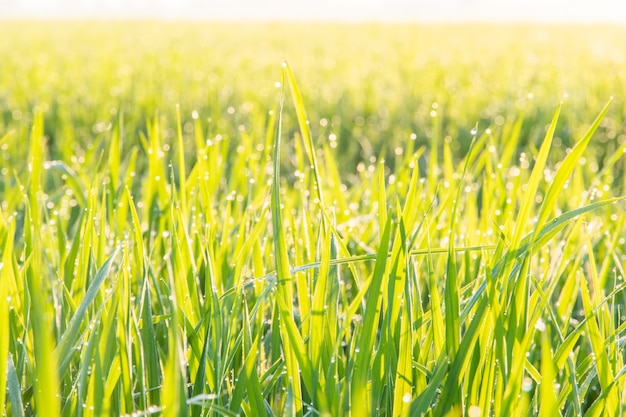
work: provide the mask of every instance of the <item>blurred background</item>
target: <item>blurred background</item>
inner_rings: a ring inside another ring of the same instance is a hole
[[[398,0],[291,0],[269,0],[265,1],[245,0],[227,1],[223,0],[12,0],[0,0],[0,18],[87,18],[92,19],[125,18],[214,20],[296,20],[351,21],[497,21],[552,22],[594,22],[621,23],[626,22],[626,3],[618,0]]]
[[[172,141],[176,131],[176,105],[180,105],[184,137],[191,142],[200,131],[206,138],[225,138],[235,150],[245,135],[263,141],[270,110],[275,109],[281,92],[281,63],[287,59],[296,74],[316,142],[343,156],[342,172],[355,173],[360,163],[401,151],[408,141],[418,146],[449,141],[455,155],[464,155],[474,127],[498,137],[505,136],[521,121],[520,146],[526,148],[540,142],[560,100],[566,101],[555,137],[555,161],[582,135],[611,95],[616,99],[597,136],[598,146],[592,150],[600,160],[626,142],[626,72],[626,12],[623,3],[613,0],[415,0],[305,0],[233,0],[0,0],[3,35],[0,39],[0,132],[13,131],[25,139],[32,126],[34,108],[43,109],[51,159],[67,160],[76,155],[101,152],[118,124],[124,132],[123,151],[135,150],[152,121],[160,120],[164,142]],[[291,105],[287,104],[283,121],[285,136],[293,140],[298,131]]]

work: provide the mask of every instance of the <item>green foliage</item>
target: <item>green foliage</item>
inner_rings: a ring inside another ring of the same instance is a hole
[[[515,37],[497,27],[435,26],[198,25],[131,23],[12,23],[7,23],[0,51],[6,59],[0,69],[0,366],[0,408],[6,415],[97,416],[103,415],[278,416],[431,416],[622,415],[626,404],[625,328],[625,190],[624,79],[615,71],[625,48],[612,42],[624,33],[622,28],[597,28],[592,39],[577,28],[514,28]],[[22,82],[4,82],[12,72],[23,74]],[[564,91],[571,97],[558,105]]]

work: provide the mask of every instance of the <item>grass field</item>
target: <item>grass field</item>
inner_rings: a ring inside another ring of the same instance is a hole
[[[535,416],[614,416],[626,413],[626,213],[623,198],[626,192],[626,28],[589,26],[220,24],[210,23],[2,22],[0,85],[0,376],[0,409],[8,416],[162,415],[167,416]]]

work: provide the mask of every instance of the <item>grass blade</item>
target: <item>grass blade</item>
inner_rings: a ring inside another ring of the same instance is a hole
[[[369,415],[371,411],[371,404],[368,392],[368,375],[370,371],[370,352],[373,352],[377,325],[380,314],[382,295],[382,290],[381,286],[386,272],[390,238],[392,226],[391,219],[388,219],[381,240],[377,259],[368,289],[368,294],[365,305],[362,328],[356,343],[355,353],[356,357],[352,362],[350,404],[354,416]]]
[[[69,365],[72,358],[72,350],[80,334],[80,327],[85,317],[88,308],[93,302],[98,294],[100,289],[106,278],[110,275],[115,259],[120,248],[116,247],[109,257],[95,275],[92,280],[80,304],[74,313],[58,345],[55,350],[55,354],[59,359],[59,369],[62,375]]]

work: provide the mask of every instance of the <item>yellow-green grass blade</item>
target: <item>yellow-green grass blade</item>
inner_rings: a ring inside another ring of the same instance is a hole
[[[368,390],[368,376],[370,369],[371,354],[374,350],[377,325],[380,315],[382,296],[382,284],[386,274],[390,239],[392,226],[391,219],[388,219],[381,238],[379,252],[369,286],[364,308],[362,325],[354,351],[355,359],[351,360],[350,401],[350,408],[354,416],[363,416],[371,414],[371,400]]]
[[[119,200],[117,206],[114,211],[114,224],[117,233],[124,233],[127,223],[127,216],[131,199],[130,196],[130,191],[133,187],[134,178],[136,174],[135,170],[139,153],[137,148],[134,148],[130,154],[128,160],[126,172],[121,186],[124,190],[119,190]]]
[[[28,193],[32,212],[34,226],[38,231],[41,226],[40,221],[40,214],[38,206],[39,202],[39,193],[42,189],[42,176],[44,164],[45,153],[44,144],[44,139],[43,113],[36,109],[30,139],[30,144],[28,165],[28,169],[30,173],[30,183]]]
[[[186,318],[191,321],[194,325],[199,321],[201,314],[199,296],[197,291],[198,285],[195,278],[195,268],[192,250],[190,246],[191,239],[186,230],[180,208],[175,208],[171,211],[172,217],[172,224],[176,226],[172,236],[172,245],[173,249],[172,262],[172,272],[178,279],[174,280],[174,285],[176,285],[176,294],[179,298],[177,301]]]
[[[487,410],[491,409],[494,392],[498,390],[497,386],[502,384],[500,379],[496,380],[496,375],[499,367],[499,363],[496,359],[496,353],[494,349],[489,349],[486,354],[488,358],[485,362],[485,370],[486,376],[481,387],[478,406],[480,410]]]
[[[246,361],[246,367],[250,375],[250,383],[248,389],[248,397],[249,411],[246,415],[263,417],[267,415],[265,404],[263,399],[260,381],[256,367],[256,363],[251,363],[251,361]],[[258,337],[252,346],[253,351],[254,350],[258,349],[260,339]]]
[[[409,409],[409,404],[413,397],[413,359],[412,355],[413,349],[413,335],[411,309],[413,302],[407,287],[406,295],[403,300],[400,330],[400,337],[399,348],[394,390],[394,399],[393,416],[404,416],[408,415]]]
[[[75,275],[71,281],[70,290],[72,297],[79,298],[86,289],[92,264],[93,241],[95,233],[95,223],[89,220],[94,217],[97,203],[95,189],[92,187],[89,191],[85,209],[85,215],[82,219],[82,233],[81,240],[82,244],[78,245],[75,260],[75,264],[72,269]],[[65,278],[70,280],[70,277]]]
[[[168,285],[170,294],[168,303],[170,319],[167,331],[167,356],[165,360],[162,390],[160,397],[164,408],[163,413],[163,417],[185,417],[189,415],[189,409],[187,405],[187,400],[186,377],[183,373],[186,368],[184,364],[185,354],[183,350],[184,337],[184,313],[177,304],[178,298],[173,276],[169,274]]]
[[[419,172],[419,158],[424,150],[420,149],[415,153],[408,165],[411,173],[409,182],[409,186],[406,193],[406,200],[405,200],[402,212],[402,217],[405,221],[408,232],[412,230],[415,223],[419,212],[416,208],[421,208],[421,202],[419,198],[420,193],[423,189],[423,185],[420,183]],[[413,238],[411,240],[411,244],[408,249],[410,250],[414,241],[417,237],[418,231],[415,231]],[[428,210],[432,209],[432,202]]]
[[[387,200],[385,182],[385,167],[383,163],[378,164],[376,172],[377,183],[378,209],[379,229],[382,233],[386,224],[388,215],[387,208]]]
[[[444,315],[441,306],[441,296],[438,288],[433,265],[433,252],[430,246],[430,233],[427,231],[428,245],[426,259],[427,270],[431,309],[432,324],[430,328],[433,335],[433,340],[435,352],[441,352],[445,345],[445,330]],[[447,248],[445,253],[449,252]]]
[[[499,162],[505,167],[511,166],[512,161],[518,150],[520,136],[524,119],[524,115],[523,113],[516,117],[515,121],[506,125],[502,135],[505,143]]]
[[[281,335],[290,346],[288,351],[293,355],[293,358],[296,362],[292,366],[300,371],[302,379],[309,393],[314,393],[317,382],[313,378],[313,372],[309,357],[307,355],[306,347],[295,322],[292,317],[288,314],[288,307],[281,299],[277,299],[280,313],[281,325]],[[300,375],[297,375],[297,384],[296,386],[295,376],[290,376],[290,387],[299,386]],[[302,412],[296,408],[296,413]]]
[[[598,311],[594,310],[595,306],[590,296],[588,287],[585,279],[581,279],[581,295],[586,321],[586,330],[595,360],[595,367],[603,394],[606,398],[607,403],[606,405],[608,413],[617,413],[619,406],[617,393],[613,385],[614,380],[614,376],[604,344],[604,340],[601,333],[597,320]]]
[[[136,408],[133,396],[135,374],[131,372],[132,366],[132,347],[131,322],[131,266],[128,254],[124,255],[121,265],[121,276],[117,286],[118,293],[119,297],[117,299],[118,303],[117,332],[118,354],[121,371],[121,384],[119,388],[121,391],[121,411],[126,414],[134,412]]]
[[[15,231],[15,222],[11,222],[8,230],[0,230],[0,244],[4,243],[0,263],[0,412],[5,410],[5,393],[7,386],[7,379],[2,376],[7,374],[7,369],[9,357],[10,333],[9,305],[11,298],[9,290],[13,286],[10,282],[15,280],[13,269],[13,247]]]
[[[100,288],[110,274],[118,252],[120,248],[117,246],[106,261],[100,268],[91,281],[89,286],[77,309],[75,310],[71,319],[64,333],[55,350],[55,354],[59,359],[59,366],[60,374],[64,374],[72,359],[72,351],[80,334],[80,329],[86,316],[88,308],[94,301],[98,295]]]
[[[146,374],[148,397],[151,405],[156,405],[160,403],[159,389],[162,379],[162,372],[159,365],[160,361],[155,331],[153,324],[152,304],[149,280],[145,279],[143,281],[141,311],[141,341],[145,358],[146,370]]]
[[[245,357],[244,363],[240,370],[230,404],[230,410],[237,412],[241,406],[247,394],[250,411],[256,416],[265,416],[266,412],[262,396],[257,367],[259,347],[259,337],[255,338],[254,342],[250,339],[252,336],[250,326],[250,317],[245,313],[246,320],[243,323],[244,327],[243,332],[245,351],[242,352]]]
[[[118,122],[112,133],[111,138],[108,155],[108,165],[110,176],[111,185],[114,195],[118,191],[120,179],[121,144],[121,138],[123,130],[123,113],[121,113]]]
[[[44,264],[42,260],[41,244],[39,240],[33,238],[35,224],[27,220],[25,224],[25,240],[30,251],[25,273],[30,299],[30,319],[33,340],[34,360],[34,386],[35,408],[36,412],[46,413],[47,416],[54,417],[60,416],[61,404],[59,393],[60,384],[58,370],[58,355],[54,348],[52,315],[50,311],[51,307],[47,299],[50,292],[49,283],[46,279],[40,279],[47,275],[41,269]],[[26,213],[29,220],[31,210],[29,206]]]
[[[106,241],[107,235],[107,217],[106,213],[108,208],[107,203],[107,193],[104,189],[102,193],[100,205],[96,208],[97,212],[96,216],[100,220],[100,224],[94,237],[94,243],[95,247],[94,251],[96,265],[101,265],[105,262],[107,253],[108,246]]]
[[[274,253],[277,282],[277,292],[276,296],[279,307],[278,312],[281,320],[280,331],[288,375],[287,390],[291,390],[293,397],[293,410],[296,416],[301,416],[303,412],[300,375],[300,369],[298,361],[298,356],[303,360],[304,354],[298,351],[300,347],[292,343],[299,338],[299,333],[293,322],[293,282],[290,270],[285,237],[283,210],[281,201],[280,172],[281,139],[282,131],[282,114],[284,97],[281,97],[279,115],[274,144],[274,153],[273,162],[274,172],[271,193],[271,209]],[[305,378],[308,383],[312,383],[311,379]]]
[[[314,274],[300,273],[294,274],[299,313],[301,318],[300,329],[301,334],[306,335],[310,334],[310,329],[312,316],[311,311],[311,293],[312,281]],[[304,263],[304,259],[309,257],[309,253],[314,252],[309,249],[309,237],[312,232],[307,217],[303,212],[301,219],[300,229],[302,238],[298,238],[298,246],[303,248],[303,250],[296,250],[294,256],[294,262],[300,264]],[[291,230],[298,230],[298,226],[295,225],[295,217],[291,216]]]
[[[541,361],[540,404],[539,417],[550,417],[560,415],[557,402],[557,397],[555,391],[554,383],[556,375],[556,371],[550,347],[551,345],[546,329],[543,330],[541,337]]]
[[[205,389],[205,385],[207,384],[207,364],[210,346],[209,343],[210,332],[207,324],[207,327],[203,343],[202,353],[200,357],[200,362],[193,385],[192,398],[198,397],[202,395]],[[191,405],[191,417],[199,417],[202,412],[202,407],[198,405]],[[154,402],[158,404],[158,401]],[[206,319],[208,322],[208,317]]]
[[[598,274],[596,261],[594,253],[594,247],[591,242],[589,235],[585,234],[586,235],[582,238],[586,245],[588,261],[587,269],[591,284],[591,286],[594,290],[592,296],[592,304],[595,306],[603,304],[603,295],[599,288],[604,288],[601,284]],[[608,312],[604,309],[597,313],[598,323],[598,329],[600,333],[601,340],[609,339],[610,336],[608,335],[606,330],[611,320],[606,313]]]
[[[524,232],[526,228],[532,208],[535,203],[535,198],[540,182],[543,177],[545,168],[548,158],[561,109],[561,105],[559,105],[550,124],[535,160],[533,168],[525,190],[521,205],[516,217],[515,226],[515,230],[511,242],[511,247],[516,248],[519,246]]]
[[[411,267],[410,255],[408,251],[409,240],[407,234],[407,226],[402,215],[399,222],[399,232],[395,237],[392,248],[389,286],[387,294],[388,304],[386,315],[389,323],[385,325],[388,329],[390,335],[393,339],[394,344],[402,344],[399,340],[401,331],[399,327],[402,320],[402,314],[403,303],[410,302],[411,298],[411,285],[407,286],[407,276]],[[399,213],[403,211],[398,201],[396,211]],[[421,223],[413,237],[414,239],[420,231]],[[408,199],[407,203],[412,203]]]
[[[514,233],[511,242],[511,247],[516,248],[521,244],[521,240],[531,213],[532,207],[535,203],[535,196],[544,172],[561,108],[559,105],[549,126],[534,164],[520,208],[516,217]],[[512,335],[516,333],[516,340],[521,339],[526,329],[527,314],[528,280],[529,257],[532,256],[532,241],[522,261],[520,272],[512,290],[513,298],[511,305],[507,308],[509,317],[508,332],[508,348],[509,358],[514,347]],[[513,260],[514,251],[509,251],[505,263],[508,267],[503,282],[502,296],[505,301],[509,296],[507,274],[515,264]]]
[[[457,189],[456,197],[452,203],[452,208],[450,218],[449,233],[448,250],[446,266],[446,276],[444,288],[445,312],[445,322],[446,350],[450,358],[454,358],[459,347],[461,334],[460,331],[461,324],[459,318],[460,304],[458,289],[458,274],[456,262],[455,239],[458,206],[464,181],[476,141],[475,132],[467,154],[465,160]]]
[[[485,322],[484,327],[476,343],[468,371],[467,378],[468,383],[466,387],[467,394],[465,404],[466,407],[477,407],[481,402],[481,388],[484,388],[482,382],[489,381],[493,365],[491,361],[495,352],[491,348],[493,345],[494,326],[492,316],[488,314],[484,317]]]
[[[434,414],[440,416],[459,408],[461,404],[459,404],[458,400],[462,393],[463,388],[461,382],[468,370],[470,360],[472,351],[485,323],[484,317],[489,313],[489,307],[487,298],[483,297],[476,307],[474,316],[468,326],[447,374],[446,382],[441,392],[437,407]]]
[[[184,139],[183,141],[182,125],[180,111],[180,107],[177,103],[176,107],[177,137],[178,169],[179,171],[178,176],[179,180],[178,185],[178,194],[180,201],[181,209],[183,213],[187,214],[187,188],[186,184],[187,180],[186,173],[185,156]]]
[[[66,402],[63,412],[64,415],[82,417],[88,407],[93,407],[93,403],[88,404],[87,392],[88,386],[92,373],[92,364],[99,339],[100,332],[98,330],[100,324],[100,320],[99,314],[91,320],[90,326],[93,326],[94,330],[90,332],[85,348],[81,352],[81,360],[78,375],[76,382],[76,396],[70,401]]]
[[[112,287],[111,298],[107,308],[102,310],[101,327],[99,331],[101,336],[97,349],[93,374],[93,385],[90,386],[89,398],[90,403],[94,405],[93,415],[99,415],[105,410],[114,409],[120,412],[117,404],[113,402],[105,404],[99,399],[104,398],[112,398],[113,392],[119,385],[119,381],[121,370],[119,362],[117,332],[117,322],[118,316],[120,291]],[[87,414],[93,410],[88,409]]]
[[[605,256],[603,260],[599,271],[597,274],[599,282],[595,284],[604,288],[608,285],[615,286],[615,284],[609,282],[610,279],[615,277],[611,274],[610,270],[616,262],[615,261],[616,251],[620,246],[620,238],[619,234],[615,234],[608,239],[606,251],[608,256]],[[613,230],[624,230],[626,223],[626,217],[620,216],[612,226]],[[612,324],[610,325],[615,329],[616,325]],[[592,248],[590,244],[587,245]]]
[[[583,155],[593,136],[608,111],[613,99],[611,98],[602,110],[583,137],[567,155],[561,163],[545,196],[542,203],[535,229],[535,233],[538,233],[551,214],[559,196],[571,174],[577,165],[580,159]]]
[[[442,384],[449,370],[449,362],[443,351],[442,356],[438,358],[437,362],[434,367],[430,381],[426,389],[421,393],[411,402],[409,415],[412,417],[417,416],[422,416],[426,415],[430,409],[430,415],[440,415],[432,411],[433,403],[441,389]]]
[[[339,266],[367,262],[375,262],[378,257],[377,253],[371,254],[352,256],[329,260],[329,266]],[[425,256],[430,255],[448,255],[448,247],[438,247],[436,248],[415,249],[410,252],[411,257]],[[490,251],[496,249],[496,245],[487,244],[489,245],[467,246],[459,246],[454,248],[455,253],[478,252],[485,250]],[[308,264],[293,267],[290,272],[294,274],[301,272],[320,268],[321,262],[313,262]],[[254,282],[272,280],[276,279],[276,273],[272,272],[265,275],[252,278]],[[552,237],[562,229],[552,227],[546,227],[546,233],[552,233],[548,237]],[[607,204],[611,204],[621,199],[619,197],[609,201],[604,201],[602,205]],[[551,240],[546,236],[542,236],[546,241]],[[580,210],[576,210],[579,214],[586,211]],[[519,250],[519,254],[523,254],[523,250]],[[575,214],[570,215],[575,217]],[[524,251],[527,248],[523,247]]]
[[[279,291],[278,296],[282,298],[284,303],[289,306],[292,302],[293,294],[292,281],[287,252],[280,192],[281,192],[280,181],[280,158],[282,114],[282,98],[281,103],[277,131],[274,144],[274,173],[272,189],[271,206],[272,224],[274,236],[273,240],[275,256],[275,265]]]
[[[145,258],[144,249],[144,244],[141,225],[133,198],[128,188],[126,188],[126,194],[131,214],[131,221],[133,241],[134,241],[133,248],[133,258],[134,266],[140,270],[143,276]]]
[[[440,166],[439,162],[438,151],[440,144],[440,136],[438,132],[439,123],[435,117],[432,121],[433,132],[430,138],[429,154],[427,178],[427,189],[429,195],[434,195],[437,188],[437,180],[439,176]]]
[[[284,72],[292,94],[292,98],[296,112],[297,118],[308,159],[312,168],[314,177],[314,184],[323,214],[325,215],[325,203],[322,188],[322,183],[314,145],[310,131],[309,122],[307,117],[303,99],[291,68],[285,61],[283,65]],[[282,104],[281,106],[281,114],[282,112]]]
[[[309,354],[313,368],[317,371],[321,369],[320,364],[322,350],[325,342],[324,336],[326,324],[326,307],[327,285],[329,278],[329,273],[331,238],[329,230],[322,230],[321,247],[321,259],[319,272],[314,286],[311,313],[309,343]]]
[[[11,404],[11,410],[13,415],[17,417],[25,417],[23,402],[22,401],[22,391],[19,379],[15,367],[12,355],[9,355],[7,362],[7,373],[6,382],[8,390],[8,399]]]
[[[170,332],[169,345],[169,356],[165,365],[164,378],[161,397],[164,409],[162,415],[165,417],[184,417],[188,415],[188,409],[186,401],[186,394],[185,381],[181,372],[181,358],[182,354],[178,345],[177,337],[171,337],[177,332]],[[177,326],[173,323],[170,329]]]

